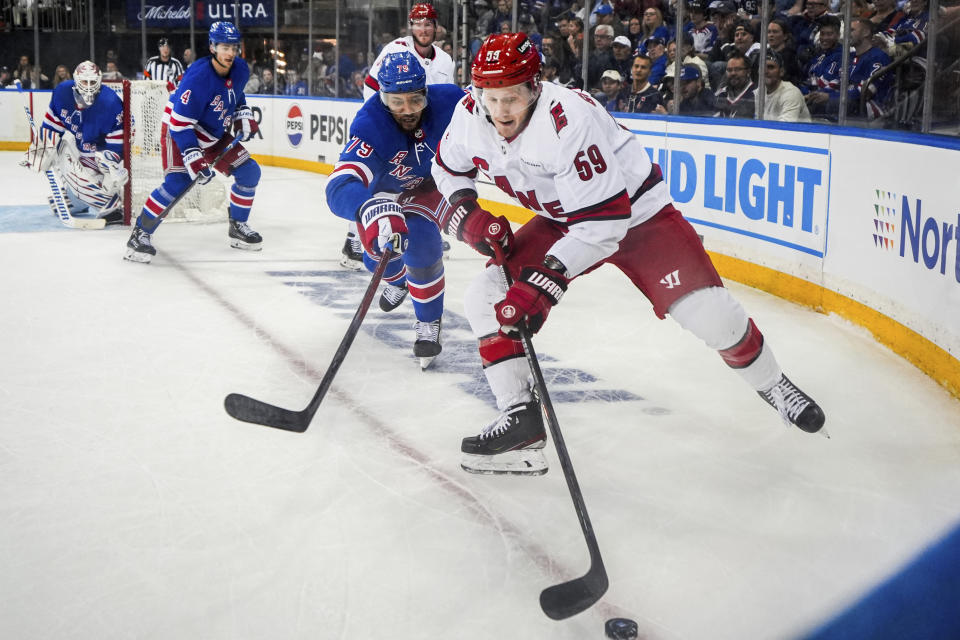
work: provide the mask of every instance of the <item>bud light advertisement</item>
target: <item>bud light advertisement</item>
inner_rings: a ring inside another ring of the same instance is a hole
[[[196,27],[207,27],[214,22],[223,21],[232,22],[240,27],[249,26],[272,26],[274,22],[273,1],[248,0],[235,2],[196,0],[194,4],[194,22]],[[144,18],[148,27],[189,28],[190,22],[190,0],[179,0],[158,4],[156,0],[147,0],[142,7],[140,0],[127,0],[127,26],[139,28]]]

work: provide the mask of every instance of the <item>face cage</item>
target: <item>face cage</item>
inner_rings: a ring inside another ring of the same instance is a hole
[[[530,93],[530,100],[525,103],[521,106],[518,106],[516,111],[512,111],[509,113],[524,112],[539,99],[540,72],[534,78],[521,84],[526,85]],[[482,114],[488,118],[492,117],[483,99],[484,89],[473,85],[471,88],[471,94],[475,102],[479,107]],[[509,87],[498,87],[493,89],[507,88]],[[509,85],[513,87],[518,85]]]
[[[422,96],[422,106],[417,110],[407,114],[401,114],[404,115],[415,115],[421,113],[427,107],[427,97],[425,89],[409,92],[386,92],[382,90],[378,92],[381,102],[384,106],[391,114],[395,113],[388,102],[389,96],[396,95],[416,94]]]
[[[100,90],[100,82],[91,80],[76,80],[73,88],[75,100],[79,104],[81,103],[87,106],[91,106],[95,102]]]

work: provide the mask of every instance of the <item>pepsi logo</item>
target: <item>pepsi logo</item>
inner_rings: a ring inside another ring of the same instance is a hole
[[[303,138],[304,125],[303,124],[303,115],[298,105],[294,103],[288,111],[286,118],[285,131],[290,145],[295,148],[299,146]]]

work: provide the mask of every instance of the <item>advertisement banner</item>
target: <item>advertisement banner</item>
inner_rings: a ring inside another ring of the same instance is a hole
[[[247,100],[260,124],[262,136],[244,144],[252,153],[298,159],[307,162],[334,165],[347,142],[350,124],[361,102],[344,100],[296,98],[250,95]]]
[[[832,146],[836,155],[835,171],[837,182],[844,187],[833,191],[830,251],[824,265],[830,287],[847,296],[881,310],[886,315],[923,335],[960,359],[960,203],[960,186],[956,180],[957,150],[906,144],[893,146],[890,141],[834,136]]]
[[[240,26],[271,26],[274,22],[274,2],[264,0],[246,0],[237,2],[196,0],[194,4],[195,12],[195,27],[204,28],[217,21],[229,21]],[[190,28],[190,0],[172,0],[158,5],[155,0],[148,0],[142,8],[140,0],[126,0],[127,27],[139,28],[144,15],[147,27]]]
[[[650,160],[660,166],[674,203],[702,235],[730,247],[739,247],[741,253],[770,266],[793,265],[788,271],[796,271],[796,266],[806,264],[809,268],[799,275],[819,282],[819,268],[826,246],[831,164],[829,136],[807,132],[775,131],[758,127],[728,125],[711,127],[685,122],[668,122],[665,131],[661,121],[621,118],[621,122],[643,142]]]

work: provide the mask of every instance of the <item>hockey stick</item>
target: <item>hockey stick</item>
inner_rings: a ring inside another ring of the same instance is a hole
[[[106,224],[106,220],[102,218],[86,219],[75,218],[70,213],[61,188],[52,169],[47,169],[45,173],[51,192],[57,215],[61,222],[68,227],[82,229],[103,229]],[[39,141],[39,132],[36,128],[34,120],[28,107],[24,102],[23,107],[34,140]],[[18,78],[15,83],[19,92],[24,93],[21,82]]]
[[[172,209],[176,205],[182,200],[197,183],[199,179],[199,175],[190,182],[186,189],[173,199],[170,204],[166,206],[163,212],[161,213],[160,218],[165,218]],[[239,141],[239,137],[235,135],[225,147],[208,166],[212,169]]]
[[[319,386],[307,407],[300,411],[292,411],[257,400],[241,394],[231,393],[225,399],[224,403],[227,413],[238,420],[299,433],[306,431],[347,354],[369,308],[388,264],[395,254],[389,249],[384,251],[370,281],[363,298]]]
[[[545,614],[552,619],[561,620],[580,613],[595,604],[607,590],[609,582],[598,544],[576,476],[570,459],[529,332],[525,327],[517,326],[518,331],[541,404],[544,410],[560,463],[589,551],[591,564],[586,574],[581,577],[546,588],[540,594],[540,605]],[[513,283],[500,246],[494,244],[495,259],[507,289]]]

